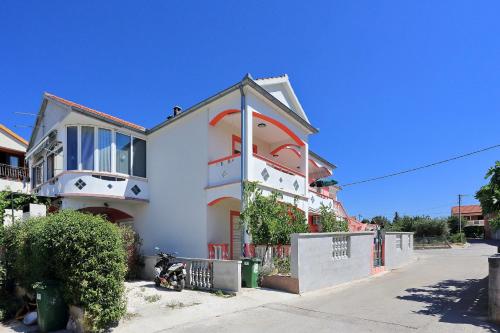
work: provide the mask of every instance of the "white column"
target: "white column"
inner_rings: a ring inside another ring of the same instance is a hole
[[[303,173],[305,177],[304,192],[303,196],[307,197],[307,199],[305,205],[305,210],[306,220],[308,220],[309,192],[309,179],[308,175],[309,171],[309,153],[308,144],[306,141],[305,144],[302,148],[301,161],[301,173]]]
[[[253,153],[252,146],[253,142],[252,119],[252,111],[248,109],[245,87],[240,87],[241,97],[241,164],[241,179],[242,183],[241,190],[241,211],[245,210],[245,203],[243,199],[243,186],[244,182],[252,179],[253,165]],[[246,244],[250,244],[251,240],[250,235],[246,232],[247,228],[245,224],[242,229],[242,254],[248,256],[245,252]]]

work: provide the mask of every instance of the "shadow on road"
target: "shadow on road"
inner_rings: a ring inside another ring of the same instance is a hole
[[[487,322],[488,308],[488,277],[481,279],[453,280],[445,280],[433,285],[420,288],[414,288],[406,289],[407,295],[397,297],[398,299],[424,303],[425,307],[415,313],[426,315],[435,316],[439,317],[441,322],[463,324],[468,324],[481,327],[492,332],[498,332],[499,327],[491,323]]]

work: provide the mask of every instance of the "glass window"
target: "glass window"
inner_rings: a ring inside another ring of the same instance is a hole
[[[55,155],[51,154],[47,156],[47,180],[53,178],[55,173],[54,156]]]
[[[9,157],[9,165],[14,167],[18,167],[20,166],[19,163],[19,157],[11,155]]]
[[[77,157],[78,151],[78,128],[75,126],[67,127],[67,150],[66,154],[67,162],[67,170],[78,170],[78,161]]]
[[[116,172],[127,174],[130,174],[130,165],[131,143],[131,137],[127,135],[119,134],[121,133],[116,133]]]
[[[99,152],[99,171],[106,172],[111,172],[111,152],[112,134],[111,130],[99,128],[98,132]]]
[[[146,141],[138,138],[133,138],[133,176],[146,177]]]
[[[81,126],[81,162],[83,170],[94,170],[94,128],[87,126]]]

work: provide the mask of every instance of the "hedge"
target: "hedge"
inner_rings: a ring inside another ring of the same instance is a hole
[[[99,216],[66,210],[43,217],[30,219],[22,223],[16,223],[6,229],[5,239],[6,243],[7,275],[28,290],[32,290],[34,283],[47,279],[57,280],[62,283],[64,296],[67,303],[84,308],[87,327],[96,332],[116,322],[125,314],[126,306],[124,295],[124,281],[127,270],[125,246],[120,229]]]

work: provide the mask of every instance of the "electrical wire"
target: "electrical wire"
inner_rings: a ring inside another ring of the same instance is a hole
[[[370,178],[364,180],[352,182],[350,183],[342,184],[341,187],[345,187],[360,184],[374,181],[383,179],[400,175],[412,172],[431,167],[469,156],[500,147],[500,143],[496,145],[492,146],[475,151],[443,160],[422,166],[417,167],[393,173],[387,175]]]

